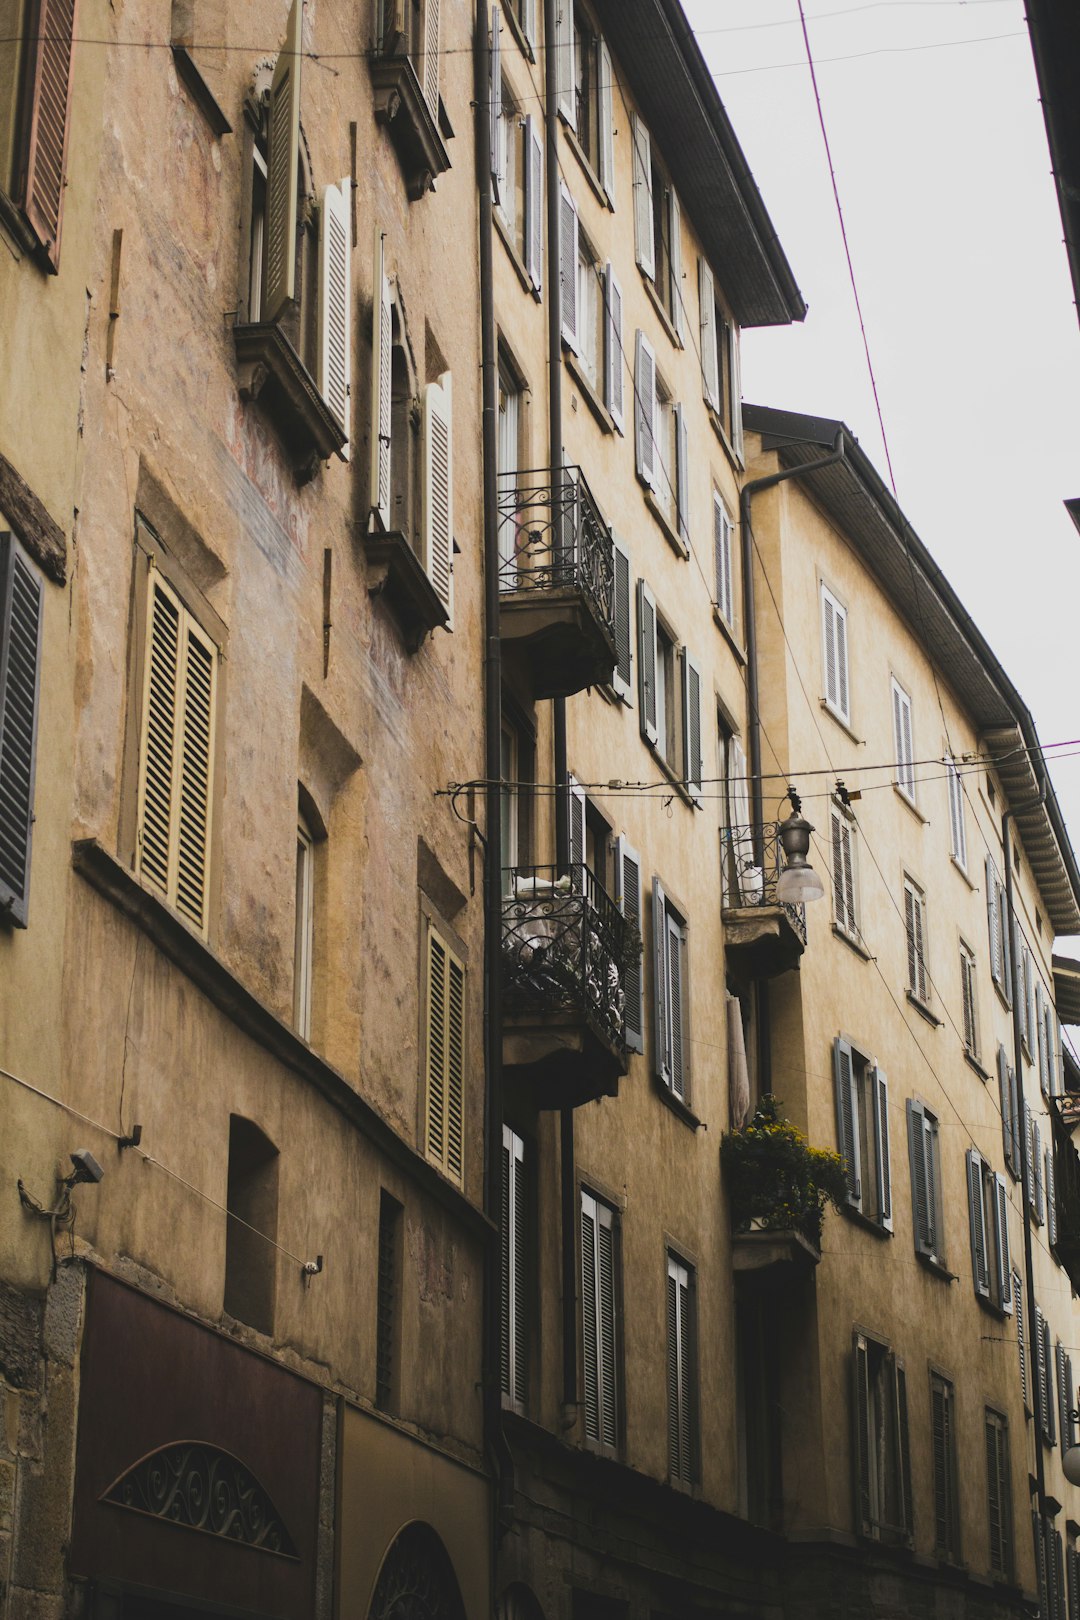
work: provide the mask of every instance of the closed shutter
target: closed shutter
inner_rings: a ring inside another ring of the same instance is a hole
[[[581,881],[580,869],[586,864],[586,796],[584,790],[572,775],[568,779],[569,821],[569,856],[571,865],[574,870],[571,880],[576,884]]]
[[[526,118],[524,140],[525,162],[524,210],[525,214],[524,246],[526,269],[533,289],[539,294],[542,286],[544,200],[544,145],[542,124],[529,114]]]
[[[1047,1339],[1044,1330],[1045,1324],[1041,1309],[1037,1304],[1034,1309],[1033,1337],[1035,1410],[1040,1433],[1045,1435],[1047,1431],[1047,1368],[1046,1359]]]
[[[1050,1073],[1048,1061],[1048,1048],[1045,1009],[1045,1000],[1040,980],[1035,987],[1035,1014],[1038,1067],[1040,1086],[1044,1095],[1050,1096]]]
[[[452,410],[451,374],[447,371],[437,383],[428,384],[424,393],[423,429],[423,458],[424,480],[423,523],[425,567],[438,596],[448,614],[449,628],[453,627],[453,561]]]
[[[976,1015],[976,982],[974,961],[967,948],[961,945],[960,957],[963,1023],[963,1030],[965,1049],[970,1056],[978,1057],[978,1035]]]
[[[985,862],[985,877],[991,974],[994,982],[1001,988],[1003,981],[1001,938],[1001,920],[998,905],[998,885],[996,871],[991,855],[987,855]]]
[[[676,500],[678,533],[685,546],[689,547],[690,536],[689,515],[689,492],[688,437],[685,410],[682,404],[677,402],[673,407],[675,427],[676,462]]]
[[[497,204],[501,201],[505,184],[506,157],[504,147],[501,58],[501,35],[502,27],[500,10],[495,4],[491,12],[490,56],[489,61],[489,104],[490,170],[494,200]]]
[[[391,289],[385,266],[385,237],[376,226],[374,238],[372,402],[371,411],[371,506],[385,529],[391,526],[391,421],[392,399],[392,314]]]
[[[985,1430],[987,1469],[987,1491],[990,1556],[990,1569],[996,1574],[1007,1576],[1011,1574],[1010,1533],[1010,1485],[1007,1455],[1005,1420],[987,1409],[985,1416]]]
[[[703,392],[706,403],[717,413],[720,407],[719,376],[715,306],[715,289],[713,273],[705,259],[698,259],[700,348]]]
[[[350,433],[351,299],[350,268],[350,226],[346,198],[351,181],[347,176],[339,186],[327,186],[324,191],[320,221],[319,252],[319,303],[318,385],[321,394],[347,437]],[[348,460],[348,443],[341,451],[342,459]]]
[[[1011,1008],[1013,995],[1012,970],[1012,945],[1007,920],[1008,909],[1005,885],[998,881],[997,892],[997,907],[1001,929],[1002,962],[1003,976],[1002,985],[1007,1003]]]
[[[846,638],[846,611],[823,584],[821,588],[823,649],[825,672],[825,694],[827,703],[846,721],[849,717],[848,666]]]
[[[925,1256],[932,1256],[934,1252],[934,1205],[931,1184],[932,1169],[926,1117],[922,1105],[909,1099],[906,1107],[908,1130],[909,1157],[912,1183],[912,1216],[916,1252]]]
[[[623,295],[612,265],[608,263],[605,270],[604,282],[606,323],[605,350],[605,403],[618,431],[624,433],[624,409],[622,321]]]
[[[1042,1226],[1045,1221],[1044,1166],[1041,1131],[1037,1122],[1032,1121],[1031,1132],[1031,1158],[1034,1187],[1034,1212],[1037,1223]]]
[[[1056,1441],[1056,1428],[1053,1392],[1053,1366],[1049,1323],[1045,1316],[1041,1316],[1040,1328],[1043,1415],[1044,1433],[1049,1445],[1053,1446]]]
[[[286,40],[278,56],[270,90],[266,198],[264,293],[262,312],[263,322],[275,322],[287,303],[296,297],[295,281],[299,160],[303,0],[293,0],[287,24]]]
[[[501,1390],[505,1398],[513,1400],[514,1326],[513,1299],[514,1280],[512,1254],[512,1210],[514,1166],[516,1135],[504,1124],[501,1159],[502,1212],[501,1220],[500,1367]]]
[[[1066,1552],[1068,1591],[1068,1620],[1080,1620],[1080,1561],[1074,1540],[1070,1539]]]
[[[555,33],[556,77],[557,110],[576,131],[576,98],[574,77],[573,0],[556,0]]]
[[[955,1400],[952,1385],[935,1375],[931,1381],[932,1442],[935,1512],[935,1550],[944,1558],[955,1560],[959,1558],[959,1513],[956,1457]]]
[[[1022,1399],[1025,1408],[1029,1413],[1032,1408],[1029,1375],[1028,1349],[1025,1326],[1025,1309],[1023,1299],[1021,1275],[1015,1267],[1012,1272],[1013,1298],[1017,1333],[1018,1359]]]
[[[894,679],[892,683],[892,695],[895,757],[897,764],[896,785],[905,796],[913,801],[915,794],[915,786],[913,768],[911,711],[910,699]]]
[[[1055,1345],[1055,1358],[1057,1378],[1058,1413],[1058,1430],[1063,1453],[1067,1448],[1069,1443],[1068,1438],[1070,1430],[1068,1392],[1068,1384],[1065,1347],[1058,1339]]]
[[[204,936],[208,926],[208,891],[210,848],[210,819],[213,770],[217,665],[217,649],[191,617],[185,616],[182,669],[178,689],[181,723],[178,790],[179,815],[176,842],[175,905]]]
[[[655,276],[654,218],[653,210],[651,140],[648,129],[635,112],[631,119],[633,149],[632,160],[636,260],[643,273],[651,279]]]
[[[892,1232],[891,1163],[887,1076],[879,1066],[871,1070],[869,1078],[872,1092],[875,1139],[875,1165],[878,1221],[885,1230]]]
[[[649,488],[656,489],[656,457],[655,434],[656,408],[656,369],[655,352],[645,335],[639,329],[636,339],[635,368],[635,430],[636,464],[638,476]]]
[[[560,235],[559,256],[561,293],[562,337],[575,354],[579,353],[578,318],[578,215],[575,203],[565,184],[560,184]]]
[[[613,625],[616,643],[616,661],[612,676],[612,685],[616,693],[628,704],[632,701],[631,592],[631,570],[629,553],[617,537],[613,537]]]
[[[694,1339],[689,1269],[669,1253],[667,1260],[667,1363],[669,1438],[669,1470],[673,1478],[685,1483],[693,1482],[694,1474]]]
[[[861,1161],[859,1133],[860,1125],[857,1089],[858,1081],[855,1073],[852,1049],[849,1043],[838,1037],[834,1044],[834,1077],[839,1151],[844,1164],[847,1187],[847,1203],[858,1209],[862,1208]]]
[[[874,1421],[871,1408],[869,1359],[867,1342],[861,1334],[855,1333],[853,1343],[853,1398],[854,1470],[856,1502],[856,1520],[862,1534],[872,1534],[876,1531],[871,1484],[871,1436]]]
[[[1004,1154],[1006,1166],[1016,1175],[1017,1171],[1016,1124],[1014,1117],[1012,1104],[1013,1100],[1009,1066],[1004,1045],[998,1045],[997,1064]]]
[[[670,1036],[669,1027],[669,1003],[670,999],[667,936],[667,911],[665,894],[659,879],[654,876],[652,888],[654,1021],[654,1073],[666,1086],[671,1084]]]
[[[440,0],[424,0],[424,52],[422,70],[422,82],[424,95],[433,120],[438,124],[440,59]]]
[[[683,731],[686,754],[685,769],[686,789],[700,806],[701,799],[703,768],[701,702],[702,682],[700,666],[688,649],[684,649],[682,658],[684,723]]]
[[[853,862],[853,839],[852,828],[846,817],[834,809],[831,813],[832,847],[832,872],[835,921],[840,928],[850,935],[857,934]]]
[[[1052,1249],[1056,1246],[1058,1239],[1058,1231],[1053,1147],[1049,1146],[1045,1151],[1044,1159],[1045,1165],[1045,1177],[1047,1240]]]
[[[950,757],[946,756],[950,817],[951,843],[952,854],[962,868],[966,869],[967,863],[966,830],[964,815],[962,778],[956,765]]]
[[[716,606],[729,626],[734,625],[734,608],[732,566],[732,524],[721,496],[714,489],[713,498],[714,524],[714,553]]]
[[[598,50],[599,178],[610,205],[614,210],[615,200],[614,113],[613,109],[614,77],[610,52],[605,41],[600,39]]]
[[[673,187],[668,191],[669,207],[669,232],[670,299],[672,322],[680,343],[686,343],[686,314],[683,287],[682,230],[680,203]]]
[[[643,953],[642,879],[640,857],[621,834],[616,841],[616,902],[622,914],[638,935],[638,945],[624,972],[625,1039],[629,1051],[644,1052]]]
[[[995,1228],[995,1251],[997,1274],[995,1280],[995,1300],[1005,1314],[1010,1314],[1013,1308],[1012,1285],[1012,1274],[1007,1220],[1008,1202],[1006,1183],[1002,1174],[994,1172],[988,1189],[993,1202]]]
[[[650,744],[656,746],[658,739],[657,687],[657,624],[655,599],[645,580],[639,580],[637,589],[638,658],[640,730]]]
[[[990,1283],[987,1244],[987,1230],[982,1161],[974,1151],[969,1149],[966,1155],[966,1161],[973,1282],[976,1294],[982,1298],[990,1298]]]
[[[44,249],[51,271],[58,270],[68,148],[71,90],[77,0],[38,0],[37,6],[27,6],[27,56],[23,74],[27,126],[16,190],[27,218]]]
[[[34,785],[43,609],[43,581],[12,534],[0,533],[0,920],[21,928],[27,926],[34,801]]]
[[[741,360],[740,329],[733,323],[729,330],[731,409],[731,437],[733,450],[740,463],[744,458],[744,443],[741,392]]]
[[[1027,1100],[1021,1100],[1019,1120],[1020,1127],[1023,1131],[1026,1154],[1024,1177],[1024,1191],[1027,1204],[1033,1213],[1035,1212],[1035,1178],[1033,1160],[1033,1122]]]
[[[429,929],[427,958],[426,1153],[453,1180],[461,1184],[463,1170],[464,1091],[464,966],[434,929]]]
[[[1024,1024],[1025,1038],[1029,1053],[1034,1055],[1036,1048],[1035,1004],[1032,959],[1028,947],[1024,944],[1018,957],[1022,964],[1022,992],[1024,1000]]]
[[[517,1133],[503,1126],[503,1216],[502,1385],[504,1393],[516,1404],[523,1404],[527,1396],[527,1215],[524,1142]]]
[[[583,1374],[584,1419],[586,1436],[595,1442],[600,1440],[599,1353],[597,1296],[597,1203],[590,1195],[581,1191],[581,1235]]]
[[[666,917],[666,939],[668,994],[668,1017],[670,1060],[670,1083],[673,1093],[685,1102],[687,1094],[687,1076],[689,1057],[686,1024],[686,944],[684,930],[669,910]]]
[[[597,1205],[597,1253],[599,1340],[599,1415],[600,1441],[606,1448],[614,1449],[617,1443],[617,1382],[615,1316],[615,1272],[614,1227],[612,1211],[604,1205]]]

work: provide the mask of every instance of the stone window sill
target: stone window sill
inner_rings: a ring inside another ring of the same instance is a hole
[[[371,60],[371,75],[375,93],[374,108],[376,121],[387,128],[400,160],[410,200],[417,201],[434,189],[437,178],[452,167],[439,125],[428,104],[412,61],[406,54],[395,55],[375,55]]]
[[[273,322],[234,325],[233,332],[238,364],[239,394],[244,401],[258,401],[272,420],[289,454],[298,484],[304,485],[316,475],[320,463],[345,447],[346,435],[316,387],[315,382],[279,325]]]

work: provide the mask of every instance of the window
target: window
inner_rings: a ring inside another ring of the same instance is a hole
[[[624,1036],[629,1051],[640,1053],[644,1051],[643,909],[640,856],[621,833],[616,839],[614,852],[615,870],[614,898],[620,913],[630,921],[638,937],[638,949],[624,970],[623,981],[624,1003]]]
[[[636,258],[643,275],[652,283],[661,307],[668,318],[679,342],[685,342],[685,309],[682,282],[682,245],[681,212],[677,194],[657,155],[647,128],[636,112],[631,119]]]
[[[992,1574],[1011,1581],[1013,1574],[1012,1519],[1011,1509],[1012,1489],[1007,1417],[987,1407],[985,1411],[985,1424],[989,1545],[989,1563]]]
[[[43,579],[13,535],[2,531],[3,519],[0,515],[0,922],[16,927],[28,926],[31,847],[34,816],[34,783],[43,608]]]
[[[509,695],[504,693],[504,708],[501,727],[501,773],[504,786],[501,797],[501,836],[504,879],[509,887],[515,869],[529,867],[532,859],[532,814],[533,800],[531,788],[534,772],[535,741],[532,732],[524,720],[518,718],[516,706],[508,711]]]
[[[858,942],[860,933],[858,921],[855,855],[856,848],[854,819],[841,808],[835,806],[830,810],[831,829],[834,920],[836,927],[849,938]]]
[[[714,488],[713,497],[715,591],[715,604],[721,616],[730,629],[735,630],[735,615],[733,557],[733,524],[721,495]]]
[[[666,1303],[667,1323],[667,1360],[669,1472],[672,1480],[691,1485],[697,1475],[697,1342],[695,1311],[696,1278],[693,1268],[669,1251],[667,1257]]]
[[[301,810],[297,820],[294,964],[294,1023],[298,1034],[305,1040],[311,1039],[312,982],[314,935],[314,839],[308,822]]]
[[[494,195],[497,211],[511,243],[520,259],[525,260],[525,194],[527,159],[527,122],[523,117],[512,93],[505,81],[501,81],[498,116],[492,136],[496,143],[494,186]]]
[[[825,695],[826,706],[846,724],[850,722],[849,674],[847,640],[847,611],[827,587],[821,584],[822,640]]]
[[[597,255],[583,232],[578,231],[577,272],[578,348],[583,370],[595,393],[602,395],[604,391],[605,320],[604,271]]]
[[[684,551],[689,547],[689,469],[685,413],[658,372],[653,348],[642,332],[638,331],[636,341],[634,386],[636,465],[639,478],[651,493],[670,530],[676,533]]]
[[[1075,1409],[1075,1396],[1072,1359],[1059,1339],[1055,1345],[1057,1378],[1059,1431],[1062,1453],[1076,1445],[1076,1424],[1071,1414]]]
[[[535,46],[537,39],[537,0],[506,0],[506,7],[528,45]]]
[[[502,1283],[501,1384],[504,1401],[522,1410],[527,1397],[528,1351],[528,1217],[525,1174],[525,1143],[509,1126],[503,1125],[502,1175],[503,1218],[502,1223]]]
[[[1043,1517],[1033,1513],[1033,1526],[1035,1541],[1035,1554],[1041,1614],[1042,1620],[1066,1620],[1066,1573],[1062,1535],[1055,1525],[1054,1519],[1049,1513]]]
[[[883,1070],[849,1041],[839,1036],[834,1043],[834,1070],[839,1152],[844,1162],[847,1187],[846,1205],[888,1233],[892,1231],[891,1180],[887,1078]]]
[[[993,858],[988,853],[985,864],[985,873],[991,976],[1003,998],[1011,1006],[1011,959],[1005,887],[999,878]]]
[[[700,798],[703,769],[701,722],[702,668],[688,648],[680,648],[659,616],[653,594],[645,581],[638,581],[639,722],[642,734],[695,801]]]
[[[911,1540],[912,1516],[906,1383],[904,1366],[887,1345],[856,1331],[854,1337],[854,1417],[857,1469],[857,1529],[867,1536],[897,1544],[908,1544]]]
[[[997,1058],[1000,1109],[1002,1120],[1004,1155],[1006,1166],[1014,1178],[1019,1178],[1021,1169],[1020,1150],[1020,1132],[1022,1128],[1020,1101],[1016,1073],[1009,1063],[1005,1047],[999,1044]]]
[[[963,782],[960,770],[950,756],[946,753],[945,758],[947,776],[950,822],[951,855],[963,871],[967,869],[967,853]]]
[[[907,1103],[908,1141],[911,1176],[913,1233],[916,1253],[940,1266],[945,1267],[944,1220],[938,1118],[920,1102],[911,1099]]]
[[[1005,1314],[1012,1312],[1012,1282],[1007,1224],[1008,1201],[1005,1180],[973,1149],[967,1149],[966,1159],[972,1272],[976,1297]]]
[[[148,568],[143,665],[135,865],[142,880],[161,894],[205,938],[209,928],[210,868],[215,767],[215,741],[219,650],[157,566]]]
[[[378,0],[377,21],[377,38],[379,54],[389,57],[405,57],[411,63],[433,121],[438,118],[440,37],[440,0]]]
[[[522,449],[525,408],[525,388],[505,352],[500,351],[498,371],[498,416],[496,450],[500,501],[504,507],[512,504],[518,473],[523,464]],[[518,531],[518,517],[514,514],[500,522],[499,535],[502,590],[511,588],[514,583],[514,569]]]
[[[740,462],[743,457],[739,332],[718,301],[712,269],[703,258],[698,260],[699,322],[703,396]]]
[[[38,250],[47,269],[58,270],[64,195],[68,183],[67,164],[76,0],[0,0],[0,215]],[[13,215],[5,205],[9,199],[18,213]]]
[[[431,924],[427,926],[425,946],[425,1014],[426,1110],[425,1153],[453,1182],[463,1183],[464,1166],[465,965]]]
[[[1044,1443],[1052,1448],[1057,1440],[1053,1388],[1053,1367],[1049,1324],[1040,1307],[1036,1306],[1034,1312],[1034,1337],[1035,1403],[1038,1428]]]
[[[959,950],[963,1021],[963,1033],[965,1052],[976,1063],[979,1059],[979,1044],[977,1006],[978,994],[978,980],[974,953],[966,943],[961,940]]]
[[[690,1064],[688,1020],[689,1010],[687,974],[688,934],[686,921],[672,904],[658,878],[654,877],[652,906],[654,945],[654,1025],[655,1032],[654,1070],[661,1083],[683,1102],[688,1098]]]
[[[930,997],[930,982],[926,962],[926,945],[925,894],[912,879],[905,876],[904,885],[906,944],[907,952],[908,992],[921,1005],[928,1006]]]
[[[900,793],[911,803],[915,804],[915,783],[911,699],[894,677],[891,683],[895,758],[897,772],[895,785]]]
[[[376,1314],[376,1406],[383,1410],[394,1410],[400,1406],[400,1355],[404,1210],[402,1205],[384,1189],[380,1197],[378,1244]]]
[[[619,1438],[619,1403],[616,1325],[616,1239],[614,1210],[582,1188],[580,1214],[584,1404],[585,1437],[607,1452],[616,1452]]]
[[[593,26],[584,8],[567,0],[561,0],[556,17],[557,96],[559,112],[576,135],[579,148],[597,178],[611,206],[615,199],[613,103],[614,77],[608,48]]]
[[[629,706],[633,702],[631,609],[632,592],[631,585],[631,562],[629,552],[619,539],[613,535],[613,620],[616,644],[616,659],[612,675],[612,690],[620,700]]]
[[[276,1283],[276,1251],[278,1188],[278,1150],[256,1124],[240,1115],[230,1116],[228,1164],[224,1312],[265,1334],[273,1333]]]
[[[933,1461],[935,1553],[954,1564],[960,1562],[960,1521],[958,1487],[958,1466],[954,1388],[951,1382],[932,1370],[930,1377],[932,1457]]]

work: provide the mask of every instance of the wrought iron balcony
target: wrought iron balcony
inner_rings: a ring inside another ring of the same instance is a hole
[[[1054,1192],[1057,1210],[1055,1251],[1075,1290],[1080,1290],[1080,1157],[1073,1139],[1073,1130],[1080,1121],[1080,1109],[1074,1096],[1052,1099],[1050,1106],[1052,1124],[1054,1167]]]
[[[766,823],[763,832],[761,861],[754,848],[753,828],[737,825],[724,830],[722,837],[724,897],[722,910],[726,946],[755,977],[772,977],[796,967],[807,945],[805,907],[778,901],[775,889],[784,864],[777,823]]]
[[[586,865],[520,867],[505,871],[502,913],[502,978],[504,1062],[508,1067],[526,1071],[536,1086],[536,1099],[540,1107],[574,1106],[599,1096],[616,1094],[619,1078],[626,1072],[625,991],[628,974],[639,964],[641,939]]]
[[[572,695],[590,685],[611,682],[617,656],[614,617],[614,556],[611,534],[578,467],[566,467],[558,481],[549,470],[502,475],[498,504],[499,526],[501,633],[505,648],[518,650],[524,659],[535,699]]]

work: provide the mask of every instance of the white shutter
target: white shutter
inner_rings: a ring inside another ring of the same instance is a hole
[[[628,704],[632,701],[631,593],[631,569],[629,553],[617,537],[613,537],[613,621],[617,653],[612,678],[612,685],[616,693]]]
[[[658,740],[657,683],[657,623],[655,599],[645,580],[639,580],[637,591],[639,698],[640,727],[642,734],[650,744],[656,747]]]
[[[453,628],[453,563],[452,406],[451,373],[445,372],[438,383],[428,384],[424,392],[423,429],[423,464],[424,476],[423,527],[425,568],[440,600],[447,611],[449,628]]]
[[[1038,1123],[1033,1120],[1031,1127],[1031,1158],[1034,1182],[1034,1212],[1037,1223],[1042,1226],[1045,1222],[1044,1185],[1044,1166],[1041,1129]]]
[[[703,762],[702,739],[702,679],[700,666],[689,650],[684,648],[682,659],[683,685],[683,733],[686,757],[685,762],[686,789],[699,805],[702,788]]]
[[[562,337],[575,354],[579,354],[578,319],[578,215],[575,202],[565,184],[560,182],[560,229],[559,262],[562,308]]]
[[[637,933],[639,940],[638,949],[624,973],[625,1038],[628,1049],[635,1052],[644,1052],[643,955],[643,923],[641,862],[637,851],[629,844],[624,835],[619,835],[615,844],[616,903],[621,913]]]
[[[703,392],[707,404],[715,411],[719,411],[719,375],[715,305],[715,290],[713,273],[705,259],[698,259],[700,322],[700,346]]]
[[[522,30],[529,46],[535,46],[537,39],[537,0],[523,0],[521,11]]]
[[[849,718],[848,663],[846,637],[846,611],[823,583],[821,589],[823,658],[825,671],[825,695],[827,704],[846,722]]]
[[[576,100],[574,67],[573,0],[556,0],[555,52],[556,56],[556,92],[558,109],[572,129],[576,129]]]
[[[729,627],[734,625],[734,608],[732,562],[732,524],[721,496],[715,489],[713,495],[714,517],[714,553],[716,606]]]
[[[669,191],[669,224],[670,242],[669,246],[670,294],[672,321],[680,343],[686,344],[686,315],[683,279],[681,208],[673,186]]]
[[[351,294],[350,263],[351,232],[347,200],[351,180],[346,176],[339,186],[328,185],[324,191],[320,222],[319,253],[319,316],[318,384],[320,392],[346,435],[350,434]],[[350,456],[347,442],[340,453],[344,461]]]
[[[996,871],[992,858],[988,853],[985,860],[985,874],[991,973],[995,984],[1002,985],[1001,922],[998,906],[998,888]]]
[[[952,757],[946,756],[946,763],[948,783],[952,853],[958,864],[966,870],[967,862],[966,831],[964,813],[962,777]]]
[[[877,1208],[879,1222],[884,1229],[891,1232],[893,1228],[891,1184],[891,1159],[888,1108],[888,1087],[886,1074],[878,1066],[871,1071],[870,1079],[872,1088],[875,1140],[875,1150],[878,1204]]]
[[[742,415],[741,354],[740,329],[732,322],[729,335],[730,350],[731,426],[731,434],[732,446],[736,456],[741,462],[744,458],[744,441]]]
[[[656,368],[655,353],[644,333],[638,330],[636,340],[635,367],[635,429],[636,463],[638,476],[649,488],[656,489],[656,458],[655,431],[656,405]]]
[[[1045,1183],[1047,1222],[1047,1238],[1050,1246],[1055,1247],[1058,1239],[1056,1193],[1055,1187],[1053,1146],[1049,1146],[1045,1151]]]
[[[665,893],[659,879],[654,876],[652,891],[654,1019],[654,1072],[664,1084],[670,1086],[672,1082],[669,1015],[670,1009],[669,963],[667,939],[667,910]]]
[[[583,867],[586,862],[586,796],[584,790],[572,775],[568,777],[569,825],[569,859],[572,867]],[[574,872],[573,881],[577,881],[578,874]]]
[[[299,159],[303,0],[293,0],[287,23],[285,43],[278,55],[270,90],[266,198],[264,292],[261,318],[265,322],[276,321],[286,304],[296,296],[295,282]]]
[[[440,58],[440,0],[424,0],[424,45],[423,68],[423,91],[433,120],[438,124]]]
[[[622,323],[623,295],[611,262],[606,265],[604,282],[606,322],[605,351],[605,404],[619,433],[624,433],[624,407]]]
[[[834,1074],[837,1121],[838,1149],[844,1164],[847,1187],[847,1203],[857,1209],[862,1209],[860,1123],[858,1100],[858,1081],[855,1072],[852,1048],[847,1041],[837,1038],[834,1044]]]
[[[896,785],[907,798],[913,801],[915,797],[915,784],[913,764],[911,704],[909,696],[894,679],[892,683],[892,692],[895,754],[897,765]]]
[[[833,809],[831,814],[834,908],[834,915],[837,925],[847,933],[853,935],[857,934],[853,857],[852,826],[840,811]]]
[[[1041,1089],[1045,1095],[1049,1095],[1049,1082],[1050,1074],[1048,1060],[1047,1030],[1044,1000],[1041,981],[1035,984],[1035,1014],[1039,1080]]]
[[[614,105],[614,76],[610,52],[606,42],[601,38],[598,49],[599,178],[610,205],[614,210],[615,202]]]
[[[691,1482],[694,1474],[694,1434],[693,1430],[694,1362],[693,1329],[689,1269],[669,1253],[667,1257],[667,1356],[669,1465],[671,1476],[685,1483]]]
[[[386,530],[391,527],[391,395],[392,369],[392,311],[390,283],[385,268],[385,241],[383,233],[376,226],[374,240],[372,401],[371,412],[371,505]]]
[[[678,532],[681,540],[689,547],[690,534],[689,527],[689,490],[688,435],[684,405],[676,402],[673,407],[675,426],[676,460],[676,499]]]
[[[653,214],[651,140],[648,129],[635,112],[631,118],[633,150],[632,159],[636,260],[645,275],[652,279],[655,275],[654,218]]]
[[[525,216],[524,244],[526,268],[532,286],[538,294],[542,286],[544,199],[544,145],[542,124],[530,114],[526,116],[524,138],[525,166],[524,204]]]
[[[495,203],[501,202],[505,183],[505,155],[503,148],[501,49],[501,15],[498,5],[493,5],[491,15],[489,104],[490,169]]]
[[[44,593],[42,577],[27,559],[13,534],[0,533],[0,915],[15,927],[27,927],[32,837],[34,818],[34,787]]]

